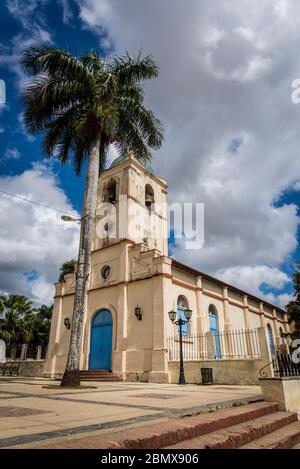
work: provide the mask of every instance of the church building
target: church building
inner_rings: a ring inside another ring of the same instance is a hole
[[[187,266],[168,256],[167,180],[155,175],[150,165],[143,165],[130,155],[125,158],[118,158],[99,178],[97,207],[91,261],[91,270],[88,282],[86,307],[83,323],[80,370],[108,370],[121,379],[134,381],[170,383],[169,361],[170,357],[169,337],[178,337],[178,326],[172,323],[168,313],[175,310],[179,318],[189,309],[191,316],[190,321],[183,326],[182,332],[185,339],[212,333],[265,328],[271,353],[281,344],[283,335],[290,330],[285,311],[261,299],[199,271],[194,267]],[[61,378],[66,365],[70,339],[75,285],[75,274],[66,274],[62,282],[56,283],[54,307],[48,351],[43,376]],[[222,358],[217,343],[214,358]],[[132,216],[134,212],[139,212],[138,220]],[[110,205],[114,210],[110,214]]]

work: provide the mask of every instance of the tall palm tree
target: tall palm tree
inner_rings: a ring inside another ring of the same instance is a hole
[[[92,235],[96,204],[97,185],[99,172],[105,168],[107,151],[110,144],[114,143],[120,153],[133,152],[138,159],[144,162],[151,158],[150,148],[157,149],[161,146],[163,135],[161,123],[153,113],[144,107],[144,90],[140,82],[158,76],[158,68],[151,56],[132,58],[128,54],[124,57],[115,56],[110,61],[104,60],[93,50],[77,58],[66,51],[57,48],[41,46],[28,48],[24,53],[22,64],[24,71],[32,74],[32,81],[24,88],[23,101],[25,107],[24,122],[27,130],[33,134],[43,133],[43,151],[49,157],[54,156],[64,165],[72,159],[76,174],[80,173],[83,161],[87,157],[87,168],[79,247],[79,251],[70,346],[66,369],[62,381],[62,386],[80,386],[79,360],[83,317],[85,306],[87,278],[90,270]]]

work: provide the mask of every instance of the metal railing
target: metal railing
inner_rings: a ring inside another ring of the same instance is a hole
[[[258,336],[256,328],[249,330],[238,330],[219,332],[208,332],[204,334],[191,335],[183,337],[183,356],[185,360],[224,359],[251,359],[260,358],[260,350]],[[179,359],[179,336],[172,336],[167,339],[167,344],[170,361]]]
[[[300,376],[300,363],[296,363],[293,359],[292,355],[288,352],[284,353],[280,352],[277,351],[273,361],[272,364],[275,377],[276,376],[283,377],[296,376]]]

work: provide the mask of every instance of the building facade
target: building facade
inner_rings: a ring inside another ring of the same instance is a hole
[[[178,335],[178,329],[169,319],[168,312],[175,309],[179,317],[187,307],[192,310],[192,317],[188,325],[184,326],[183,334],[186,338],[209,332],[244,330],[265,327],[271,352],[282,342],[281,334],[289,331],[286,313],[277,307],[175,260],[168,256],[167,195],[167,181],[153,174],[151,166],[144,166],[130,155],[125,159],[118,159],[99,178],[97,210],[93,242],[91,268],[87,292],[86,310],[84,317],[81,353],[81,370],[111,370],[125,380],[159,382],[169,382],[167,338]],[[44,376],[61,378],[66,365],[71,329],[66,326],[72,319],[75,279],[75,274],[66,274],[62,283],[57,283],[49,344]]]

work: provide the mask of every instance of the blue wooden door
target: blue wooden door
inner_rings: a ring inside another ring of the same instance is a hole
[[[218,325],[218,321],[217,316],[214,312],[210,312],[209,315],[209,320],[210,332],[214,333],[215,337],[215,344],[216,354],[215,358],[221,358],[220,343]]]
[[[89,369],[94,370],[111,370],[112,341],[112,318],[111,314],[109,310],[103,309],[98,312],[94,317],[91,330],[90,350],[89,363]]]

